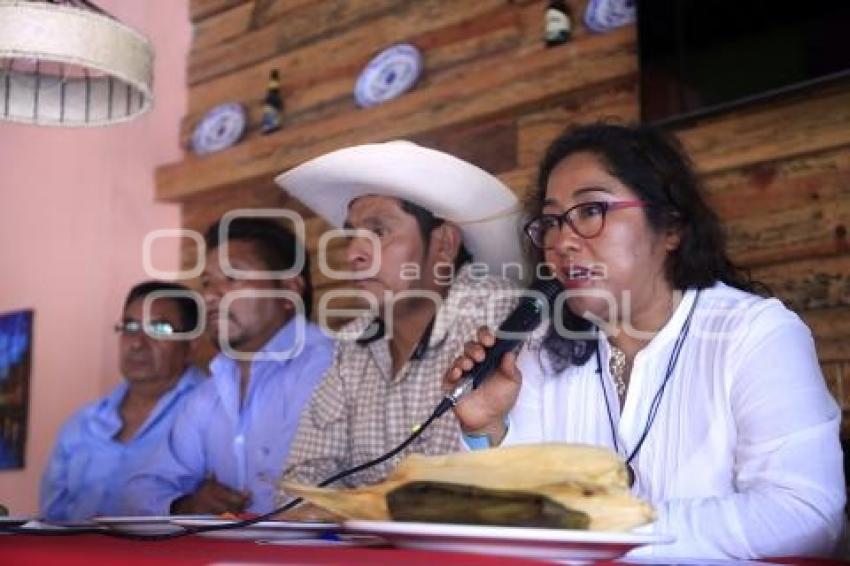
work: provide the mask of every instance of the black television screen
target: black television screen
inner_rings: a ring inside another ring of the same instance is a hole
[[[796,90],[805,86],[850,76],[850,1],[843,0],[664,0],[638,0],[638,45],[640,68],[640,97],[641,119],[646,122],[664,124],[683,121],[766,97]]]

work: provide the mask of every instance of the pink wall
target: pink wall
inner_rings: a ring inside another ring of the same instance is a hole
[[[111,329],[120,314],[124,294],[131,284],[146,278],[141,261],[143,237],[152,229],[180,226],[179,209],[174,205],[154,204],[154,169],[158,164],[181,159],[177,130],[186,105],[185,66],[191,35],[187,0],[98,0],[97,4],[149,37],[156,48],[155,108],[130,124],[94,129],[56,129],[0,123],[0,312],[30,307],[35,309],[34,346],[26,468],[22,471],[0,471],[0,503],[6,504],[14,514],[33,514],[37,509],[38,482],[60,425],[81,405],[105,393],[117,382],[117,340]],[[178,268],[178,242],[170,239],[155,247],[154,264],[160,269]]]

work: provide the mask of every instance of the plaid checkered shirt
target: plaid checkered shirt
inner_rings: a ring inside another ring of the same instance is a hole
[[[389,339],[385,336],[367,343],[357,340],[375,319],[369,315],[360,316],[342,329],[343,338],[337,344],[333,362],[301,416],[298,430],[280,481],[313,485],[343,470],[379,457],[404,441],[415,426],[427,418],[444,395],[441,384],[445,372],[462,352],[465,343],[475,337],[478,328],[485,325],[495,329],[517,302],[516,285],[508,279],[481,276],[467,265],[461,269],[433,321],[430,334],[425,333],[415,355],[393,376]],[[406,453],[440,454],[458,450],[460,441],[459,426],[453,412],[448,412],[435,422],[406,450],[389,461],[351,476],[337,484],[351,487],[382,481]],[[281,488],[278,501],[288,498]]]

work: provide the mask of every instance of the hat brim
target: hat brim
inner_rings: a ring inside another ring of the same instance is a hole
[[[492,275],[516,275],[516,271],[525,272],[521,243],[521,208],[515,194],[497,178],[476,166],[448,154],[402,140],[344,148],[315,158],[278,176],[275,180],[280,187],[302,202],[335,227],[343,227],[350,203],[356,198],[368,195],[390,196],[406,200],[423,207],[442,219],[456,223],[462,231],[464,244],[475,262],[487,264]],[[506,265],[519,265],[519,269],[506,269]]]

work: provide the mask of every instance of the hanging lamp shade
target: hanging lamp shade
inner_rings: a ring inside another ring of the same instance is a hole
[[[52,126],[97,126],[127,121],[147,111],[153,103],[152,88],[153,49],[146,37],[120,22],[87,0],[0,0],[0,120]]]

